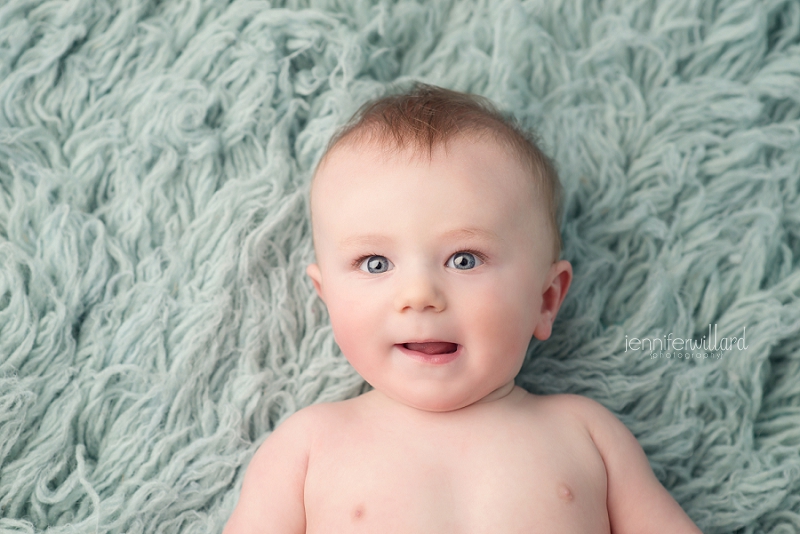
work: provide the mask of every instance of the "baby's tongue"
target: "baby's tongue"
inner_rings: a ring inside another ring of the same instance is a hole
[[[449,342],[429,342],[427,343],[407,343],[404,345],[407,349],[425,353],[430,355],[437,354],[452,353],[457,349],[457,345]]]

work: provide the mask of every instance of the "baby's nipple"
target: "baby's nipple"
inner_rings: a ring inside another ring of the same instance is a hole
[[[364,515],[364,509],[363,505],[359,505],[353,510],[352,517],[353,521],[358,521],[362,519]]]
[[[560,483],[558,489],[558,496],[563,500],[568,502],[573,500],[574,496],[570,488],[566,484]]]

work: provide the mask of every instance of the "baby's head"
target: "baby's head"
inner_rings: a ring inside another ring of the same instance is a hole
[[[312,225],[317,262],[306,270],[328,309],[336,341],[351,364],[375,389],[397,402],[428,411],[449,411],[507,394],[520,368],[531,336],[546,340],[571,280],[571,267],[567,261],[558,261],[560,242],[558,227],[560,186],[552,164],[531,139],[482,98],[419,84],[409,92],[385,97],[366,105],[331,141],[316,170],[311,193]]]

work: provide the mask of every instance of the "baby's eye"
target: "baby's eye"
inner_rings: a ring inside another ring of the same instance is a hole
[[[377,255],[372,255],[364,258],[359,267],[363,271],[375,274],[379,274],[388,271],[392,266],[388,259],[383,256]]]
[[[464,251],[455,253],[451,256],[446,265],[448,267],[463,270],[467,270],[472,269],[483,263],[476,255],[470,252],[462,252]]]

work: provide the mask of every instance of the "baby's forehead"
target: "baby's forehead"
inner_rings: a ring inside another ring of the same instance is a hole
[[[468,168],[476,154],[484,154],[495,165],[482,174],[491,186],[511,192],[512,198],[502,205],[502,210],[512,212],[523,212],[537,217],[546,212],[546,202],[542,202],[530,172],[515,154],[508,148],[489,136],[463,136],[432,147],[400,146],[389,141],[372,139],[346,139],[331,148],[320,162],[314,175],[311,193],[311,216],[322,207],[333,207],[346,191],[357,191],[361,188],[372,190],[382,189],[383,177],[380,170],[368,175],[368,181],[364,180],[363,168],[380,169],[384,163],[395,169],[409,167],[409,179],[416,170],[430,165]],[[451,189],[455,198],[458,192],[471,192],[473,185],[469,181],[444,180],[436,190]],[[411,179],[406,188],[419,187],[423,195],[428,183]],[[424,172],[424,176],[436,181],[436,175]],[[387,180],[386,187],[392,187],[391,180]]]

